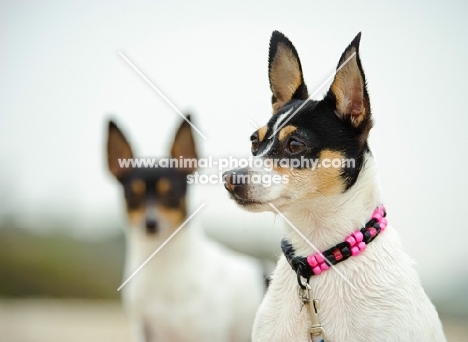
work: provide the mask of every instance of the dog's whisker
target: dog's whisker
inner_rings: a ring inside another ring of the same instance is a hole
[[[249,116],[248,118],[250,126],[251,126],[255,129],[257,130],[261,127],[260,126],[253,118]]]

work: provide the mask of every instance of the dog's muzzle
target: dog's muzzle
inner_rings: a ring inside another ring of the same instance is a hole
[[[239,187],[247,186],[248,182],[248,170],[245,168],[238,168],[224,172],[222,176],[223,178],[224,187],[231,193],[239,192]]]

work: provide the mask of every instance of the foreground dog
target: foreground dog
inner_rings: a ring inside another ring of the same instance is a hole
[[[300,60],[292,43],[282,34],[275,31],[271,37],[269,57],[269,77],[272,96],[273,115],[268,123],[251,136],[253,156],[269,162],[269,168],[251,168],[231,170],[225,174],[225,186],[237,203],[249,211],[272,211],[284,214],[288,221],[282,247],[284,254],[279,260],[271,281],[269,289],[257,314],[253,334],[253,342],[292,341],[413,341],[418,342],[445,341],[443,330],[436,311],[423,289],[410,259],[403,251],[397,234],[387,223],[379,189],[377,170],[366,140],[372,125],[371,111],[365,78],[359,55],[360,33],[344,52],[338,64],[337,72],[329,91],[321,101],[307,101],[309,95],[303,78]],[[287,181],[276,182],[269,187],[250,181],[255,175],[268,176]],[[279,159],[289,162],[288,167],[282,167],[274,162]],[[305,161],[314,161],[304,166]]]
[[[263,295],[262,268],[249,259],[234,255],[210,241],[198,230],[184,226],[123,288],[123,302],[130,314],[133,342],[175,342],[186,341],[203,342],[207,341],[220,342],[249,341],[256,311]],[[133,158],[132,148],[114,122],[109,122],[108,133],[108,162],[110,171],[123,186],[130,225],[126,231],[127,239],[127,249],[124,275],[126,280],[155,251],[164,243],[187,218],[186,177],[194,168],[121,168],[118,160]],[[197,157],[190,125],[184,121],[178,130],[171,151],[171,156],[176,159]]]

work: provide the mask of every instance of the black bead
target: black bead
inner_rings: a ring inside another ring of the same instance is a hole
[[[340,261],[342,261],[350,257],[351,256],[351,252],[349,247],[345,246],[346,247],[341,248],[341,254],[343,255],[343,259]]]
[[[338,245],[335,246],[322,252],[323,257],[326,258],[330,255],[331,255],[333,251],[337,248]]]
[[[376,219],[372,219],[369,221],[368,222],[365,227],[366,228],[373,226],[374,224],[378,222]]]
[[[351,256],[351,245],[347,242],[342,242],[336,246],[340,251],[343,258],[338,262],[341,262],[345,260]]]
[[[363,240],[366,244],[369,243],[372,238],[372,236],[370,232],[366,230],[363,234]]]
[[[333,265],[335,265],[337,262],[333,254],[330,254],[326,256],[326,259]]]
[[[360,232],[364,235],[367,230],[367,228],[362,228],[361,227]]]
[[[336,247],[337,246],[333,247],[323,252],[322,253],[323,258],[328,258],[331,254],[332,256],[332,253]]]

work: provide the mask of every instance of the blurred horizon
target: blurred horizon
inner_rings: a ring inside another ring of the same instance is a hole
[[[38,234],[19,227],[8,227],[0,225],[0,280],[0,299],[11,298],[30,298],[95,299],[115,300],[120,298],[120,294],[116,288],[121,285],[123,278],[123,267],[125,248],[125,235],[123,231],[112,236],[98,240],[91,240],[79,238],[72,238],[56,230]],[[468,277],[460,277],[457,283],[453,283],[444,294],[428,290],[425,282],[426,291],[438,309],[439,313],[445,317],[452,317],[460,319],[468,319]],[[275,261],[273,254],[266,258],[270,261]],[[230,242],[224,241],[228,246]]]

